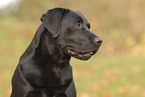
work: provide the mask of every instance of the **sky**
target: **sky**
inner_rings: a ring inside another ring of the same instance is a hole
[[[5,7],[11,3],[17,1],[15,0],[0,0],[0,8],[1,8]]]

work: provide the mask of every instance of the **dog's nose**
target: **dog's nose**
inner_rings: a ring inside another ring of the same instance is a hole
[[[101,40],[98,36],[96,39],[95,37],[95,43],[98,45],[96,46],[100,46],[102,43],[102,38]]]

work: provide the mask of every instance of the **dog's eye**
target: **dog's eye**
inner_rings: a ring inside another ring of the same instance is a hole
[[[78,28],[81,27],[81,24],[79,23],[74,26],[74,27]]]

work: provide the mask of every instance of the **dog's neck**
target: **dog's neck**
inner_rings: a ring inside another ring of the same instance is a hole
[[[70,58],[71,57],[63,53],[61,49],[57,43],[56,39],[52,38],[52,37],[50,34],[43,25],[40,25],[40,26],[33,39],[31,43],[27,49],[22,56],[19,63],[18,68],[20,68],[22,75],[25,76],[26,80],[33,82],[34,85],[41,87],[47,87],[60,86],[65,84],[67,83],[62,82],[60,78],[59,81],[56,76],[60,76],[61,72],[62,73],[69,68],[70,68],[69,62]],[[52,82],[52,80],[56,82],[57,84],[55,85],[49,82]],[[59,72],[60,74],[57,73]]]
[[[58,40],[53,38],[52,37],[43,24],[41,24],[36,33],[31,43],[23,55],[21,59],[23,59],[27,58],[28,61],[40,66],[52,66],[52,65],[54,66],[63,67],[69,64],[70,56],[69,56],[65,54],[64,53],[58,44],[56,40]],[[23,62],[23,60],[20,61]]]

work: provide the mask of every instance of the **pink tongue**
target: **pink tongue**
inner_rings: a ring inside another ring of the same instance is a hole
[[[72,51],[70,52],[74,55],[79,54],[76,52]]]
[[[78,55],[83,57],[84,56],[90,56],[90,55],[95,53],[92,52],[90,52],[86,54],[78,54]]]
[[[89,52],[89,54],[93,54],[95,52]]]
[[[76,52],[68,50],[70,54],[71,53],[73,55],[79,54]]]
[[[86,54],[80,54],[74,51],[72,51],[68,50],[70,54],[71,53],[73,55],[79,54],[81,56],[87,56],[89,54],[94,54],[94,52],[90,52]]]
[[[78,54],[78,56],[85,57],[85,56],[89,56],[91,54]]]

